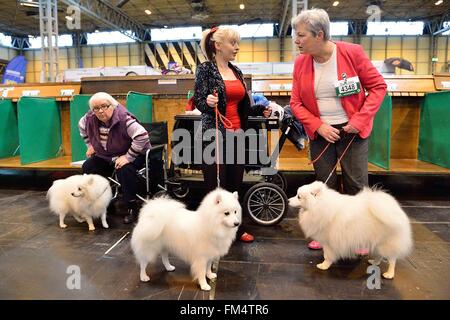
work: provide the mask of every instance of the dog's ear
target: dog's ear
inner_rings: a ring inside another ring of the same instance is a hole
[[[238,198],[238,193],[236,190],[234,193],[233,191],[233,195],[237,200]]]
[[[323,189],[325,185],[321,183],[319,184],[315,184],[310,193],[315,197],[319,196],[323,190]]]
[[[220,203],[222,200],[221,194],[219,193],[218,192],[215,198],[215,203],[216,205],[220,204]]]

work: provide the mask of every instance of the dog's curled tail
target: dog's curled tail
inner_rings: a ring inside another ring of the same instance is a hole
[[[60,180],[56,180],[54,181],[53,181],[52,185],[48,190],[46,194],[46,198],[49,199],[50,199],[50,198],[54,192],[58,189],[62,182]]]
[[[387,226],[394,227],[403,226],[406,222],[409,223],[406,213],[404,212],[395,198],[389,194],[383,191],[378,189],[364,188],[361,192],[362,196],[370,211],[377,219]]]
[[[399,239],[402,244],[402,251],[404,251],[405,255],[411,251],[413,245],[411,228],[409,218],[395,198],[389,194],[383,191],[375,189],[365,188],[362,192],[365,201],[372,215],[375,217],[395,234]]]
[[[141,209],[139,215],[139,219],[133,231],[131,241],[131,245],[134,252],[142,252],[141,247],[147,243],[151,243],[161,235],[168,220],[170,215],[186,205],[180,202],[167,197],[160,197],[148,201]]]
[[[54,190],[54,184],[55,186],[54,182],[52,185],[48,190],[46,194],[46,199],[49,200],[52,195],[52,194]]]
[[[161,219],[166,216],[170,214],[186,207],[182,202],[173,199],[167,196],[162,196],[150,200],[143,206],[141,210],[139,215],[140,219],[143,218],[148,219],[152,219],[156,218]]]

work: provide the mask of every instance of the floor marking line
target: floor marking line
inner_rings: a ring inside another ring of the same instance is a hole
[[[111,247],[103,254],[106,255],[120,243],[130,232],[126,232],[124,236],[123,236]]]

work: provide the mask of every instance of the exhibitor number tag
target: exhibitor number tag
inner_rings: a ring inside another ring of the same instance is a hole
[[[354,76],[356,77],[348,78],[344,77],[344,79],[340,80],[335,83],[335,88],[337,97],[343,97],[351,95],[358,94],[361,90],[361,88],[358,76]]]

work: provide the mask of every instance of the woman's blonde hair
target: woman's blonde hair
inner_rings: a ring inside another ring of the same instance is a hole
[[[115,108],[119,103],[116,99],[115,99],[109,94],[105,92],[96,92],[89,100],[89,106],[91,110],[92,110],[95,105],[95,102],[100,100],[104,100],[108,101],[109,104]]]
[[[223,43],[228,40],[239,42],[240,40],[240,36],[238,32],[234,29],[226,27],[214,28],[205,30],[202,34],[202,38],[200,44],[202,50],[207,59],[210,61],[214,60],[214,58],[216,51],[214,43]]]
[[[298,24],[305,24],[310,32],[316,37],[319,31],[323,31],[324,35],[324,41],[331,39],[330,32],[330,22],[328,13],[322,9],[311,9],[309,10],[304,10],[298,15],[292,19],[292,28],[294,31]]]

